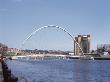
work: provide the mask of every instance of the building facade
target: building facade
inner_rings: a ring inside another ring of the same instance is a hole
[[[90,35],[78,35],[78,37],[75,37],[75,40],[76,40],[83,51],[83,53],[89,53],[90,51]],[[77,55],[81,55],[81,51],[77,44],[75,43],[77,42],[74,42],[74,54]]]

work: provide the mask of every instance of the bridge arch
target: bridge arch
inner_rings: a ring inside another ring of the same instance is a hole
[[[83,51],[79,44],[71,34],[65,29],[61,27],[54,25],[47,25],[49,26],[44,26],[39,28],[35,30],[24,40],[20,46],[20,50],[21,48],[26,42],[28,40],[39,31],[45,28],[51,28],[49,27],[53,28],[57,28],[63,31],[69,35],[74,42],[75,40],[75,42],[78,46],[81,51],[82,55],[83,53]]]

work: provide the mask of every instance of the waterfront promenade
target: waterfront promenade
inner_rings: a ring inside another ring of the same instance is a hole
[[[40,58],[41,59],[51,57],[57,58],[70,59],[82,59],[95,60],[110,60],[110,56],[100,56],[96,57],[91,55],[87,55],[83,56],[82,54],[82,56],[74,55],[69,55],[55,54],[32,54],[30,55],[22,55],[16,56],[12,56],[12,59],[28,59],[26,60],[30,59],[34,59],[35,60]]]
[[[0,63],[0,82],[3,82],[3,75],[1,62]]]

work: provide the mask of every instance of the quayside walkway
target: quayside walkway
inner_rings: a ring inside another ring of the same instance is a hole
[[[0,82],[17,82],[18,80],[18,78],[14,76],[11,72],[11,71],[8,67],[5,61],[6,58],[1,57],[0,60]]]
[[[1,62],[0,63],[0,82],[3,82],[3,75]]]

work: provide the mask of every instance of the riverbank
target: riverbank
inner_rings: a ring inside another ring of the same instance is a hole
[[[50,54],[38,54],[34,55],[20,55],[9,57],[6,58],[11,59],[28,59],[26,60],[31,59],[37,60],[38,59],[52,58],[57,58],[70,59],[82,59],[95,60],[110,60],[110,56],[101,56],[96,54],[92,54],[91,56],[91,54],[87,55],[81,55],[83,56],[77,55],[61,55],[55,54],[57,55],[52,54],[54,55]]]
[[[110,57],[94,57],[94,60],[110,60]]]
[[[0,82],[3,82],[3,74],[1,62],[0,63]]]
[[[110,57],[93,57],[95,61],[96,60],[110,60]],[[72,56],[68,58],[71,59],[83,59],[83,57],[82,58],[78,56]],[[86,56],[84,59],[89,59],[91,58],[86,58]]]
[[[2,58],[1,56],[0,63],[0,82],[17,82],[18,80],[18,78],[14,76],[11,72],[11,71],[8,67],[6,62],[5,61],[6,58]]]

